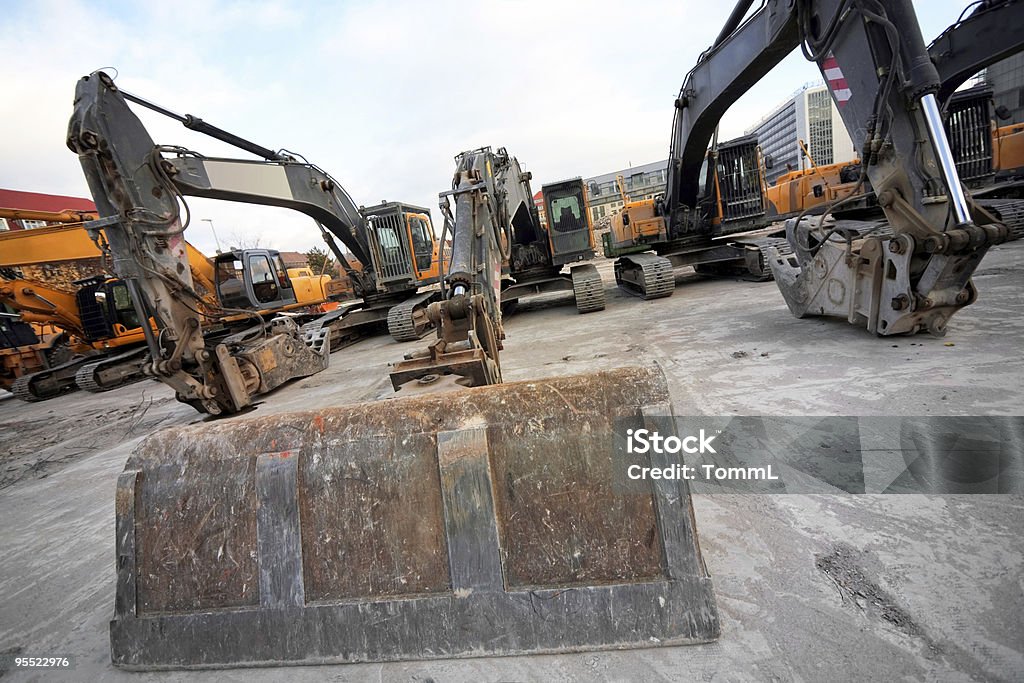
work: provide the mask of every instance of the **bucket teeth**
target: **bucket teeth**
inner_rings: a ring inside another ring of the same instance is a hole
[[[149,437],[133,455],[119,480],[116,507],[119,574],[111,641],[114,664],[131,669],[187,668],[369,661],[553,652],[709,642],[718,636],[719,622],[711,585],[699,553],[686,481],[645,481],[637,491],[626,486],[619,431],[672,413],[665,378],[654,368],[628,368],[608,372],[474,388],[445,395],[443,411],[433,395],[166,430]]]

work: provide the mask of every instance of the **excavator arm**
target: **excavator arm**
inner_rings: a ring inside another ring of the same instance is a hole
[[[354,208],[341,189],[323,173],[322,184],[308,193],[325,195],[321,202],[290,192],[289,171],[308,183],[320,173],[307,164],[278,159],[252,163],[206,159],[175,149],[179,154],[171,160],[162,155],[173,148],[157,147],[108,75],[98,73],[79,80],[67,139],[68,145],[79,157],[101,218],[86,225],[94,231],[101,228],[116,274],[127,282],[140,320],[155,319],[157,333],[144,326],[151,359],[144,370],[173,387],[180,399],[213,414],[238,412],[251,404],[252,397],[293,378],[307,375],[327,367],[327,351],[320,348],[322,339],[303,339],[293,321],[278,318],[267,325],[257,314],[258,326],[212,342],[203,335],[203,320],[211,316],[193,278],[187,245],[183,237],[189,219],[182,220],[178,198],[185,195],[229,198],[301,209],[326,221],[348,239]],[[221,317],[242,311],[224,308]]]
[[[941,83],[938,92],[939,101],[945,104],[957,88],[973,76],[992,64],[1020,52],[1024,47],[1024,3],[1019,0],[984,0],[974,4],[972,12],[951,25],[929,45],[928,52],[938,71]]]
[[[437,338],[427,349],[408,354],[391,374],[394,389],[404,391],[432,391],[442,387],[487,385],[501,382],[499,355],[503,334],[500,305],[501,265],[508,255],[513,218],[533,201],[528,189],[528,175],[522,172],[516,159],[502,147],[496,153],[486,147],[459,154],[451,190],[440,194],[440,205],[445,218],[444,235],[451,233],[452,246],[450,266],[443,282],[442,300],[431,305],[427,312],[437,329]],[[455,213],[452,217],[449,196],[455,200]]]
[[[916,332],[922,328],[941,335],[950,316],[977,297],[969,278],[989,246],[1006,238],[1006,228],[969,204],[961,185],[943,128],[938,99],[940,77],[927,51],[910,0],[881,3],[874,0],[770,0],[744,21],[750,1],[740,1],[719,37],[687,77],[676,104],[666,201],[673,236],[694,230],[700,169],[705,151],[723,112],[743,93],[797,46],[819,67],[861,159],[860,185],[869,180],[886,214],[886,222],[872,225],[830,220],[827,215],[789,221],[786,234],[795,253],[784,257],[774,250],[770,266],[789,306],[795,315],[841,315],[879,335]]]

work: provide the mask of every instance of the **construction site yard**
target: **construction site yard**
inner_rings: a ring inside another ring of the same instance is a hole
[[[712,645],[549,655],[200,672],[128,673],[111,666],[107,627],[115,604],[114,490],[128,454],[153,431],[208,419],[173,398],[172,389],[151,380],[103,394],[74,393],[34,405],[0,395],[0,536],[0,652],[36,657],[70,656],[72,669],[0,671],[9,680],[404,680],[431,681],[624,679],[655,680],[1018,680],[1024,667],[1024,497],[1017,495],[782,495],[694,494],[694,506],[702,551],[713,580],[722,622],[722,637]],[[501,362],[505,382],[656,363],[667,376],[676,415],[1017,415],[1024,404],[1024,242],[994,247],[975,273],[980,299],[953,318],[946,337],[877,337],[835,318],[793,319],[774,283],[703,277],[680,270],[672,298],[644,302],[616,290],[609,260],[598,261],[609,297],[606,311],[579,316],[570,300],[551,298],[524,305],[504,322],[507,336]],[[382,335],[335,352],[327,370],[262,397],[256,416],[393,397],[387,366],[426,342],[399,344]]]

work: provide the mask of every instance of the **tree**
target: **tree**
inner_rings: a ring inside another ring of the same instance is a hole
[[[263,236],[241,233],[236,231],[231,233],[230,238],[230,244],[232,249],[250,249],[267,248],[262,245]]]
[[[334,260],[326,251],[318,247],[314,247],[305,253],[307,262],[314,274],[318,275],[322,273],[337,278],[339,274]]]

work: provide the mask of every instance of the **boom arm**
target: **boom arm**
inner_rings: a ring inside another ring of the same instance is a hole
[[[77,152],[101,218],[89,226],[103,229],[117,275],[128,282],[140,319],[155,318],[158,335],[144,326],[152,360],[147,370],[175,388],[180,399],[210,413],[235,412],[249,404],[251,395],[268,391],[288,379],[317,371],[326,365],[326,352],[318,355],[303,345],[293,321],[274,321],[270,335],[260,320],[260,340],[237,335],[208,349],[202,330],[201,300],[190,269],[188,248],[182,234],[189,222],[181,219],[178,198],[184,195],[210,197],[291,208],[311,215],[342,239],[358,257],[368,253],[360,236],[358,211],[342,188],[314,165],[281,157],[251,162],[228,159],[208,159],[178,148],[157,147],[108,75],[98,73],[79,80],[67,138],[68,147]],[[229,134],[206,125],[221,139]],[[164,158],[164,152],[177,152],[175,159]]]
[[[797,46],[818,65],[862,162],[859,187],[869,180],[887,216],[887,227],[896,237],[890,249],[900,263],[881,257],[877,237],[864,242],[866,267],[850,257],[863,245],[853,243],[862,234],[837,222],[813,238],[811,222],[790,225],[787,231],[797,255],[786,263],[776,255],[771,265],[788,304],[796,315],[839,313],[881,335],[927,329],[941,334],[950,315],[976,297],[969,278],[986,247],[1005,238],[1006,230],[987,215],[975,220],[959,179],[943,128],[936,94],[940,86],[939,75],[928,54],[910,0],[769,0],[736,29],[723,34],[688,75],[676,104],[666,200],[671,237],[678,238],[702,224],[695,220],[700,168],[709,142],[722,115],[734,101]],[[743,0],[734,11],[727,29],[737,25],[749,2]],[[832,252],[844,244],[846,255]]]
[[[499,354],[504,336],[500,311],[501,265],[508,256],[513,220],[533,205],[528,173],[523,172],[517,160],[500,147],[496,153],[486,147],[458,154],[452,190],[441,194],[441,207],[446,219],[445,232],[452,232],[452,254],[449,272],[445,280],[445,299],[430,306],[428,313],[437,326],[437,340],[426,350],[409,354],[390,376],[396,391],[405,385],[427,387],[446,376],[463,386],[477,386],[501,382]],[[453,219],[448,199],[451,195],[455,200],[455,215]]]
[[[927,49],[938,70],[941,82],[938,93],[939,101],[945,103],[958,87],[983,69],[1024,49],[1024,3],[1019,0],[985,0],[976,6],[970,15],[952,25],[936,38]]]

